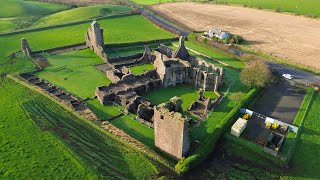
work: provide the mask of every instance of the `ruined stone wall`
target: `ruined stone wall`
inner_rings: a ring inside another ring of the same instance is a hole
[[[22,38],[21,43],[21,49],[24,55],[27,55],[31,57],[32,51],[28,42],[25,38]]]
[[[158,46],[158,51],[162,54],[166,55],[167,57],[172,58],[174,54],[174,51],[170,48],[162,44],[160,44],[159,48]]]
[[[181,159],[182,157],[186,156],[188,152],[190,147],[190,143],[188,133],[188,126],[187,119],[177,112],[169,111],[168,109],[159,107],[155,107],[154,110],[154,118],[153,116],[154,121],[155,143],[156,147],[177,159]]]
[[[165,69],[165,75],[163,79],[163,85],[164,87],[175,86],[179,84],[185,83],[189,82],[189,73],[190,67],[170,67]]]
[[[91,25],[86,34],[85,38],[86,42],[86,46],[92,49],[97,55],[103,59],[103,60],[108,61],[108,57],[104,51],[104,43],[103,30],[104,29],[100,28],[100,24],[95,21],[94,20],[91,24]]]

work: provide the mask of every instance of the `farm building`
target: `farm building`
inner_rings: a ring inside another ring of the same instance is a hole
[[[213,28],[204,33],[204,35],[210,38],[216,37],[222,40],[227,39],[230,34],[229,32],[223,31],[221,29],[217,29]]]

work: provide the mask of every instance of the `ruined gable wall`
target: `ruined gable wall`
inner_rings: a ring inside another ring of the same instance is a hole
[[[180,159],[186,155],[190,147],[190,144],[188,134],[188,128],[186,118],[182,117],[180,113],[175,112],[171,112],[166,109],[158,108],[154,107],[154,115],[153,120],[154,118],[155,141],[155,146],[172,156],[178,159]]]

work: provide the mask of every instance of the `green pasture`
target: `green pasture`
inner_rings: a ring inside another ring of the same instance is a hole
[[[34,129],[38,129],[43,133],[40,135],[47,134],[52,136],[59,140],[60,144],[67,148],[72,157],[76,160],[78,164],[84,164],[77,169],[71,168],[66,164],[59,164],[61,167],[54,166],[50,177],[54,178],[74,169],[75,173],[69,175],[69,180],[77,177],[72,175],[82,174],[79,178],[88,177],[88,179],[99,177],[102,175],[107,179],[113,178],[126,179],[143,179],[159,173],[157,166],[153,164],[153,160],[148,157],[131,146],[119,140],[114,136],[87,120],[83,119],[71,112],[67,111],[61,106],[44,96],[24,88],[13,82],[13,89],[21,89],[19,96],[13,96],[15,99],[10,102],[4,102],[10,105],[5,105],[6,110],[10,108],[11,103],[16,104],[16,108],[20,108],[20,115],[15,114],[11,114],[11,118],[16,116],[29,117],[26,123],[33,126],[30,132],[23,134],[19,131],[19,135],[32,138],[34,133]],[[24,152],[34,153],[34,156],[37,156],[34,146],[34,140],[27,141],[22,138],[24,143],[23,146],[27,143],[32,147],[29,152],[19,149],[19,153],[27,157]],[[17,128],[26,128],[21,124],[21,119],[17,118],[17,125],[13,126],[9,122],[2,124],[4,128],[8,127]],[[33,171],[39,171],[39,163],[32,163],[24,165],[28,168],[27,172],[31,173],[30,167],[34,167]],[[14,148],[12,141],[5,141],[9,147]],[[49,166],[44,162],[44,171],[48,171]],[[15,152],[7,158],[19,157]],[[44,142],[51,148],[55,148],[56,145]],[[12,166],[16,170],[21,160],[21,156],[20,161]],[[21,177],[30,178],[30,176],[26,176],[22,174]],[[55,159],[56,155],[54,153],[51,158]],[[67,167],[59,171],[56,169]],[[13,162],[11,161],[4,161],[7,163]]]
[[[193,87],[189,85],[177,85],[179,86],[171,87],[165,87],[154,90],[147,93],[143,95],[144,97],[148,99],[152,102],[156,104],[160,104],[166,102],[168,102],[172,97],[177,96],[181,98],[183,102],[182,105],[183,110],[185,111],[188,109],[192,102],[196,100],[198,96],[198,89],[196,89]]]
[[[226,55],[221,52],[222,50],[205,45],[200,43],[188,41],[185,42],[186,47],[190,48],[200,53],[207,55],[216,60],[218,60],[231,66],[238,68],[243,68],[245,67],[245,63],[244,62],[231,57]],[[178,45],[177,43],[176,45]]]
[[[316,179],[320,177],[320,168],[319,164],[320,160],[320,119],[319,121],[320,113],[320,94],[316,93],[314,98],[312,102],[311,101],[311,106],[306,116],[305,121],[303,124],[302,131],[300,136],[294,153],[292,159],[292,169],[287,173],[285,173],[286,178],[301,179]]]
[[[159,4],[164,3],[177,2],[182,1],[184,0],[129,0],[131,1],[138,4],[147,5]]]
[[[99,101],[97,99],[93,99],[85,102],[87,103],[87,104],[90,109],[102,120],[106,120],[113,117],[120,115],[122,112],[117,109],[121,108],[116,105],[115,106],[111,104],[109,105],[101,105]]]
[[[97,176],[91,168],[90,170],[80,158],[76,156],[74,152],[69,150],[61,141],[57,140],[57,137],[54,132],[40,128],[22,105],[25,103],[33,101],[49,101],[42,96],[36,93],[32,92],[26,88],[8,79],[2,79],[1,82],[0,95],[1,93],[0,110],[1,117],[0,120],[0,149],[1,153],[0,164],[0,175],[1,179],[49,179],[54,178],[63,179],[86,178],[97,178]],[[60,110],[54,112],[57,114],[67,112]]]
[[[33,24],[33,27],[47,26],[60,24],[79,21],[94,18],[101,16],[112,15],[119,13],[123,13],[130,12],[131,8],[127,6],[113,5],[92,5],[94,6],[89,6],[76,8],[60,12],[46,16],[40,19]]]
[[[127,134],[141,142],[147,146],[153,149],[155,149],[154,138],[154,130],[136,120],[135,119],[135,115],[131,114],[127,115],[124,115],[118,118],[111,120],[110,123],[127,133]]]
[[[39,18],[52,13],[65,10],[69,8],[68,6],[41,2],[34,1],[12,0],[1,0],[0,3],[1,10],[0,13],[0,32],[6,32],[18,29],[22,29],[28,27],[35,21]]]
[[[278,0],[253,0],[255,1],[249,0],[221,0],[220,3],[234,4],[241,5],[248,7],[253,7],[261,9],[268,9],[280,12],[287,12],[296,14],[300,15],[315,16],[320,16],[320,8],[319,10],[320,5],[320,1],[318,0],[309,0],[305,1],[299,0],[292,0],[288,1]]]
[[[11,53],[20,49],[20,44],[21,38],[26,38],[29,42],[30,45],[33,50],[38,50],[45,49],[79,43],[83,42],[85,41],[84,37],[87,30],[90,26],[90,23],[84,23],[76,25],[68,26],[63,27],[25,33],[21,33],[10,35],[0,36],[0,51],[1,59],[3,56],[7,56]],[[124,43],[140,41],[147,41],[157,39],[173,38],[173,35],[157,27],[150,22],[142,16],[138,15],[134,15],[130,16],[127,16],[111,18],[104,19],[99,21],[104,31],[105,44]],[[3,61],[0,59],[0,63]]]
[[[106,46],[105,51],[111,59],[112,58],[113,58],[121,56],[127,56],[134,55],[139,53],[143,53],[145,50],[144,46],[143,45],[139,45],[137,46],[129,46],[117,47],[113,48],[111,47],[107,47]],[[149,44],[148,47],[150,47],[152,49],[157,49],[160,44],[159,43],[155,43],[153,44]],[[176,48],[171,44],[173,43],[164,43],[165,45],[170,47],[174,49]]]
[[[90,49],[84,49],[86,50],[74,51],[56,55],[48,55],[46,56],[51,66],[47,67],[42,71],[36,73],[35,75],[41,78],[45,79],[54,84],[79,97],[84,98],[82,99],[94,97],[96,87],[109,84],[110,80],[102,73],[93,66],[105,62]]]
[[[153,69],[154,69],[154,68],[153,64],[149,63],[146,64],[138,65],[130,67],[129,66],[129,71],[130,69],[131,73],[137,75],[142,74],[147,71],[149,71]]]
[[[41,2],[34,1],[14,0],[1,0],[0,3],[1,10],[0,13],[0,18],[18,17],[31,16],[39,16],[48,14],[67,9],[69,7],[65,5],[56,4]]]

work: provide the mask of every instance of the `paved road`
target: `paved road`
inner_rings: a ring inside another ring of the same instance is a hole
[[[303,70],[298,69],[288,66],[267,60],[264,59],[267,63],[271,69],[273,69],[277,71],[281,74],[289,74],[293,75],[295,81],[297,81],[304,84],[316,83],[316,84],[320,85],[320,76],[311,73]],[[156,16],[147,11],[140,6],[139,5],[135,5],[136,8],[143,14],[155,20],[163,25],[173,29],[179,32],[183,36],[188,36],[189,33],[172,25]],[[264,58],[258,57],[259,59],[263,59]]]
[[[291,67],[281,64],[276,63],[271,61],[267,61],[267,63],[271,69],[273,69],[277,71],[281,74],[289,74],[293,75],[293,80],[297,81],[304,84],[316,83],[316,84],[320,85],[320,76],[313,74],[309,72]]]
[[[135,8],[138,9],[139,12],[149,17],[165,26],[170,28],[174,30],[179,32],[182,36],[188,36],[189,34],[188,32],[178,28],[167,22],[156,16],[152,14],[151,13],[140,6],[139,5],[135,5]]]

